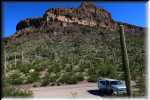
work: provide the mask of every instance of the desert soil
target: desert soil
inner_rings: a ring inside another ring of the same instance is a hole
[[[37,98],[41,97],[42,98],[96,98],[100,97],[99,95],[95,94],[94,95],[94,90],[95,92],[98,91],[98,88],[96,83],[79,83],[81,84],[72,85],[60,86],[56,86],[42,87],[38,87],[30,89],[33,91],[33,97]]]

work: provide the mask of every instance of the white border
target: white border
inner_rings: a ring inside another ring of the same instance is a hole
[[[41,100],[61,100],[59,99],[66,100],[75,100],[73,99],[80,100],[86,99],[89,100],[104,100],[102,99],[107,100],[112,100],[110,99],[120,100],[122,99],[127,100],[131,99],[132,100],[145,100],[150,99],[150,86],[149,88],[150,82],[150,75],[149,71],[150,73],[150,67],[149,69],[150,63],[150,51],[149,53],[150,49],[150,28],[149,30],[150,26],[150,20],[149,16],[150,18],[150,12],[149,14],[150,10],[150,1],[148,1],[146,5],[147,5],[147,17],[146,19],[148,20],[147,24],[148,28],[146,34],[146,39],[145,43],[146,45],[145,50],[146,48],[145,52],[146,50],[145,56],[146,60],[146,64],[145,64],[147,68],[146,67],[147,74],[145,75],[147,75],[146,79],[147,81],[147,85],[146,83],[147,87],[146,86],[147,90],[147,97],[143,98],[103,98],[105,97],[99,98],[2,98],[2,100],[24,100],[22,99],[29,100],[38,100],[36,99]],[[141,20],[143,19],[138,19]]]
[[[150,80],[150,67],[149,69],[150,63],[150,12],[149,14],[150,10],[150,0],[147,5],[148,9],[147,10],[147,17],[148,23],[147,24],[148,28],[147,33],[147,42],[146,40],[147,44],[147,53],[146,54],[148,55],[145,55],[147,60],[147,75],[148,73],[147,80],[147,90],[148,88],[147,92],[148,94],[147,95],[149,100],[150,96],[150,86],[149,88]]]

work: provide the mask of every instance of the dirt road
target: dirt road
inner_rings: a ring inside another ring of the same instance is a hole
[[[33,93],[33,97],[38,98],[40,97],[45,98],[100,98],[100,96],[96,93],[98,93],[97,90],[98,92],[97,84],[95,83],[81,83],[83,84],[70,85],[62,86],[58,86],[44,87],[32,88]]]

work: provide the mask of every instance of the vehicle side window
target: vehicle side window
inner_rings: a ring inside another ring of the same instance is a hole
[[[109,81],[106,81],[106,85],[108,86],[109,85]]]
[[[105,81],[101,81],[99,82],[103,85],[105,85]]]

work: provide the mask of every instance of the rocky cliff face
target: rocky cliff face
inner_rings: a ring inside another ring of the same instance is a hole
[[[51,26],[55,23],[59,23],[62,27],[66,27],[71,24],[76,24],[93,27],[102,27],[109,30],[113,31],[117,30],[118,26],[118,25],[123,24],[125,27],[125,32],[134,34],[135,35],[140,35],[144,34],[144,28],[138,27],[136,26],[123,23],[114,21],[112,18],[110,13],[105,10],[101,8],[97,8],[94,4],[95,3],[87,2],[82,2],[79,8],[68,8],[70,9],[62,8],[58,8],[54,9],[54,8],[49,9],[44,13],[43,17],[35,18],[28,18],[19,22],[16,27],[17,32],[15,33],[20,35],[20,31],[27,31],[28,29],[37,28],[43,28],[47,27],[47,28]]]
[[[48,23],[54,21],[59,21],[63,23],[75,23],[83,25],[96,26],[106,27],[112,29],[116,29],[116,23],[112,20],[111,16],[112,15],[103,9],[96,8],[96,6],[92,3],[87,2],[83,2],[80,7],[76,9],[74,8],[67,9],[63,8],[58,8],[54,9],[52,8],[47,10],[43,16],[42,18],[37,18],[33,19],[29,18],[19,22],[17,25],[16,30],[20,30],[29,27],[39,27],[45,23],[42,22]]]

